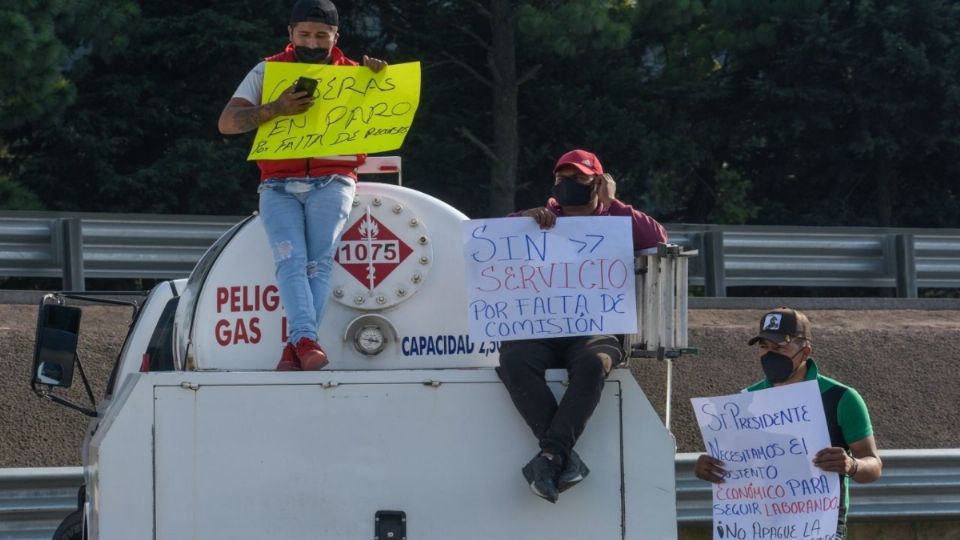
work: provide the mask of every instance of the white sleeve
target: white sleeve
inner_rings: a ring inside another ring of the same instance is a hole
[[[250,71],[242,81],[231,98],[242,98],[254,105],[260,105],[261,101],[263,82],[264,78],[265,62],[261,61]]]

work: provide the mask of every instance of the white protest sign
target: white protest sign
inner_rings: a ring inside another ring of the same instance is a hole
[[[807,381],[764,390],[717,397],[691,399],[708,454],[725,463],[725,483],[713,485],[714,540],[787,538],[796,539],[831,539],[836,531],[838,511],[842,496],[838,474],[822,471],[811,463],[818,450],[831,446],[823,406],[817,381]]]
[[[557,220],[553,229],[541,230],[533,219],[523,217],[471,220],[464,223],[464,252],[467,269],[470,335],[476,339],[507,340],[583,335],[635,333],[637,327],[631,218],[617,216],[565,217]]]

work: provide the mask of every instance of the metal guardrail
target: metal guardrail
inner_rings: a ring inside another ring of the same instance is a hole
[[[960,449],[937,449],[933,450],[881,450],[884,467],[883,476],[877,482],[869,484],[852,483],[850,490],[851,502],[850,521],[960,519]],[[0,469],[0,540],[48,540],[64,516],[76,508],[78,488],[82,481],[82,470],[79,466],[62,468]],[[675,461],[678,514],[678,526],[706,526],[712,519],[711,486],[693,476],[692,472],[697,453],[679,453]]]
[[[224,232],[242,218],[234,217],[174,215],[82,214],[24,212],[0,212],[0,276],[62,277],[65,290],[84,290],[84,278],[145,278],[168,279],[186,277],[209,246]]]
[[[671,241],[700,249],[700,255],[691,266],[691,284],[705,285],[707,296],[725,296],[727,287],[748,286],[846,287],[895,288],[898,297],[917,298],[919,288],[960,288],[960,229],[913,229],[694,225],[667,225]]]
[[[0,469],[0,540],[49,540],[63,518],[78,507],[78,489],[82,482],[82,467],[58,467],[56,468],[24,468]]]
[[[725,297],[728,286],[860,287],[896,289],[899,297],[916,298],[920,288],[960,288],[960,229],[905,229],[739,226],[667,224],[671,242],[699,250],[699,256],[690,261],[689,284],[705,286],[706,296]],[[216,216],[0,212],[0,276],[62,277],[65,290],[83,290],[85,278],[178,278],[187,276],[208,246],[242,217]]]
[[[883,474],[878,481],[868,484],[850,483],[850,521],[954,519],[960,518],[960,449],[917,450],[881,450],[880,455],[883,462]],[[679,525],[708,525],[712,518],[712,485],[693,477],[693,465],[700,453],[681,453],[676,458],[676,479]]]

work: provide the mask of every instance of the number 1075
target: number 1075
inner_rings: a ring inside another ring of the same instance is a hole
[[[350,241],[342,241],[337,252],[337,261],[340,263],[383,263],[398,262],[399,250],[399,242],[395,240],[379,241],[361,241],[354,240]]]

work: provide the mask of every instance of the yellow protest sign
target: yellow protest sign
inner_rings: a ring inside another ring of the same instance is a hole
[[[419,102],[420,86],[420,62],[391,65],[376,73],[364,66],[341,66],[278,62],[266,62],[264,78],[262,104],[270,103],[302,76],[316,79],[318,83],[313,93],[315,101],[308,111],[298,115],[277,117],[260,125],[247,160],[270,160],[381,152],[400,148],[413,120]]]

